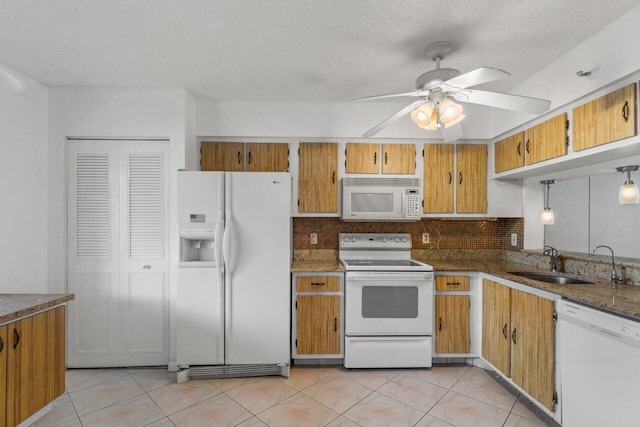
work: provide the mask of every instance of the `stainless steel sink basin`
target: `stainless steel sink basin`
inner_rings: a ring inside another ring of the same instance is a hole
[[[524,272],[510,272],[512,274],[529,279],[548,283],[561,284],[596,284],[597,282],[592,280],[556,273],[546,273]]]

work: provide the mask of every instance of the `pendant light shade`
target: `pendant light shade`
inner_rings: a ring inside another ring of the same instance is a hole
[[[434,96],[410,113],[411,118],[418,127],[428,130],[437,130],[442,124],[445,128],[449,128],[461,122],[465,117],[462,106],[449,98],[443,97],[441,93],[439,97]]]
[[[415,124],[420,127],[425,128],[429,125],[431,118],[434,109],[430,102],[426,102],[419,107],[411,112],[411,117]]]
[[[640,204],[640,191],[638,187],[631,179],[630,175],[632,171],[636,171],[640,168],[637,164],[633,166],[628,166],[615,168],[619,172],[627,174],[627,179],[624,184],[620,187],[619,192],[619,204]]]
[[[556,183],[556,180],[544,180],[539,182],[544,185],[544,208],[541,214],[541,223],[545,225],[553,225],[555,221],[555,216],[553,210],[549,206],[549,191],[550,185]]]
[[[447,127],[451,126],[456,123],[460,121],[464,118],[463,114],[463,107],[455,102],[449,98],[444,98],[439,104],[440,121]]]

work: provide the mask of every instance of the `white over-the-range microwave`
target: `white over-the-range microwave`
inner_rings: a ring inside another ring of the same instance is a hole
[[[346,221],[417,221],[420,217],[420,210],[422,199],[420,184],[420,180],[413,178],[342,178],[342,219]]]

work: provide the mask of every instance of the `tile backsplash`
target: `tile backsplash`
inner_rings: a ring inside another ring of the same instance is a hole
[[[415,222],[346,222],[334,217],[293,217],[293,242],[295,250],[305,250],[338,249],[338,233],[411,233],[413,249],[427,249],[434,252],[441,251],[465,251],[515,249],[521,249],[524,235],[524,218],[475,219],[442,219],[424,218]],[[511,233],[517,234],[517,246],[511,246]],[[422,243],[422,236],[424,232],[429,233],[429,244]],[[311,233],[317,233],[317,244],[311,244]]]

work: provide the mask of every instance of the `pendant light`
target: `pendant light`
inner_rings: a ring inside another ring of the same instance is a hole
[[[627,174],[627,179],[625,183],[620,187],[619,194],[619,204],[640,204],[640,192],[638,186],[632,181],[630,176],[631,172],[636,171],[640,168],[638,165],[632,166],[619,167],[615,169],[619,172]]]
[[[544,180],[539,182],[544,185],[545,185],[544,190],[544,208],[541,214],[541,223],[545,225],[554,225],[554,214],[553,210],[549,206],[549,191],[550,185],[556,183],[556,180]]]

